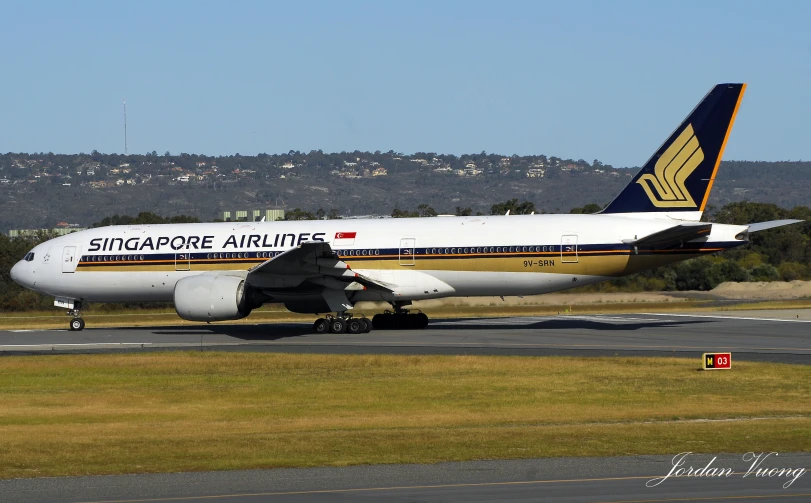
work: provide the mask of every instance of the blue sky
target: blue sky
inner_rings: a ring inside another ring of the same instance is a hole
[[[745,81],[749,86],[724,158],[754,160],[811,160],[811,2],[753,2],[739,1],[685,2],[576,1],[530,2],[421,1],[331,2],[11,2],[1,4],[0,43],[0,152],[123,152],[122,101],[127,98],[129,152],[166,151],[223,155],[309,151],[376,150],[405,152],[543,154],[627,166],[641,165],[715,82]]]

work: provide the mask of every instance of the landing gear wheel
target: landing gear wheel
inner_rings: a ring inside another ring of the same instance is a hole
[[[338,318],[334,318],[330,324],[330,332],[335,333],[343,333],[346,329],[346,323],[344,319]]]
[[[85,321],[81,318],[76,318],[72,319],[69,326],[69,330],[72,331],[79,331],[83,330],[85,326]]]
[[[348,320],[346,327],[346,331],[351,334],[357,334],[362,332],[363,330],[362,324],[360,320],[352,318],[353,319]]]
[[[323,318],[319,318],[314,322],[313,329],[314,333],[319,334],[327,333],[330,329],[330,325],[327,320]]]
[[[396,313],[387,312],[375,315],[372,320],[375,329],[386,329],[399,330],[406,329],[423,329],[427,327],[428,323],[428,317],[423,313],[409,313],[406,311],[394,312]]]
[[[377,314],[372,317],[372,322],[374,329],[379,330],[384,330],[390,328],[392,315],[390,314]]]
[[[364,317],[360,319],[362,327],[362,332],[365,333],[370,333],[372,330],[372,321],[367,318]]]

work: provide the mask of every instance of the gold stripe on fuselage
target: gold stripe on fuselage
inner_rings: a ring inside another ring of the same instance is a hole
[[[340,257],[353,270],[382,270],[409,269],[427,271],[502,272],[513,272],[571,274],[603,276],[621,276],[680,261],[713,252],[719,251],[723,248],[706,248],[685,254],[683,250],[663,250],[637,255],[624,250],[590,251],[579,252],[576,258],[573,253],[565,255],[562,261],[560,252],[515,254],[502,257],[477,257],[473,255],[444,255],[440,258],[418,254],[411,265],[411,257],[401,259],[396,255],[385,255],[370,257]],[[243,271],[266,261],[265,259],[243,258],[226,261],[220,260],[194,259],[191,263],[168,260],[164,261],[150,261],[82,262],[78,265],[77,272],[158,272],[187,271],[197,272],[234,270]]]

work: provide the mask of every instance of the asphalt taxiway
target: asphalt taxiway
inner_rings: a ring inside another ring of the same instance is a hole
[[[758,501],[808,501],[811,497],[811,475],[799,470],[811,468],[811,454],[777,453],[760,462],[758,469],[784,469],[781,475],[759,476],[755,470],[746,475],[753,462],[742,454],[688,455],[682,467],[725,469],[724,476],[666,477],[673,468],[673,456],[642,456],[587,458],[561,458],[462,462],[427,465],[390,465],[186,473],[6,480],[0,482],[0,492],[5,503],[145,502],[211,502],[215,503],[388,501],[395,502],[495,502],[543,501],[570,502],[699,501],[703,502]]]
[[[797,313],[765,312],[726,314],[701,314],[651,313],[604,315],[570,315],[492,318],[434,319],[427,329],[406,331],[376,330],[368,334],[312,334],[310,323],[223,324],[120,328],[88,328],[81,332],[62,330],[30,330],[0,331],[0,354],[15,354],[79,352],[138,351],[173,348],[186,349],[326,353],[463,354],[538,355],[579,355],[696,356],[703,352],[730,351],[739,359],[796,363],[811,363],[811,314],[806,310]]]

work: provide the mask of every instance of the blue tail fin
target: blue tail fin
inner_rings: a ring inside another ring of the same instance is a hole
[[[648,161],[632,181],[601,213],[605,214],[626,213],[670,213],[679,218],[698,219],[705,208],[732,125],[745,90],[746,84],[719,84],[712,89]]]

